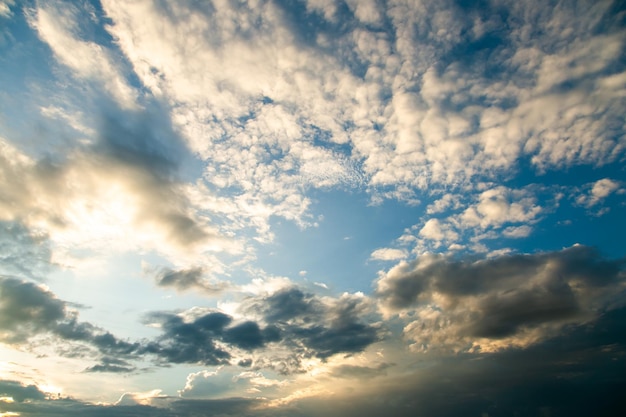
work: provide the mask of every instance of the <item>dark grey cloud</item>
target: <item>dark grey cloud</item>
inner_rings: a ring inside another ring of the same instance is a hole
[[[42,332],[50,332],[55,330],[59,322],[66,318],[65,304],[48,291],[32,283],[12,278],[0,277],[0,341],[11,344],[24,342],[33,335]]]
[[[11,397],[15,401],[20,403],[29,400],[45,400],[45,394],[41,391],[40,391],[36,385],[30,385],[26,386],[19,382],[6,380],[0,380],[0,397]]]
[[[272,326],[280,336],[283,343],[300,354],[307,356],[313,356],[324,359],[336,354],[343,353],[349,354],[359,352],[381,338],[379,327],[366,321],[366,301],[358,297],[344,297],[325,301],[316,295],[304,292],[296,287],[288,287],[268,296],[246,300],[243,310],[262,315],[264,321]]]
[[[487,259],[464,259],[458,260],[436,255],[425,256],[409,264],[398,265],[377,282],[377,293],[387,313],[409,310],[417,311],[414,320],[405,330],[409,338],[426,347],[430,342],[445,343],[474,343],[481,338],[510,341],[513,345],[531,343],[568,323],[591,321],[598,313],[618,302],[624,290],[624,259],[610,260],[603,258],[594,248],[576,246],[557,252],[510,255]]]
[[[334,368],[332,372],[333,376],[341,378],[353,378],[357,379],[368,378],[373,378],[383,376],[387,374],[386,369],[387,369],[395,365],[387,363],[381,363],[380,365],[373,367],[360,366],[352,365],[341,365]]]
[[[104,355],[129,355],[139,349],[140,343],[131,343],[117,338],[110,333],[90,323],[78,321],[77,313],[67,308],[68,304],[55,296],[52,292],[41,286],[14,278],[0,277],[0,341],[7,344],[20,345],[26,344],[36,336],[52,336],[66,343],[59,346],[59,353],[70,357],[83,356],[89,352],[86,348],[91,348]],[[68,343],[79,343],[74,345]]]
[[[52,336],[65,343],[59,346],[58,353],[68,357],[101,357],[100,362],[88,368],[87,372],[129,372],[135,369],[128,361],[146,356],[155,357],[158,364],[187,363],[210,365],[230,364],[234,349],[250,352],[264,350],[273,342],[293,350],[296,356],[313,356],[324,359],[339,353],[349,354],[358,352],[380,339],[379,327],[362,322],[359,316],[360,301],[347,298],[337,299],[327,306],[319,299],[296,288],[287,289],[268,297],[249,300],[248,310],[260,309],[266,318],[262,321],[236,321],[229,315],[215,310],[191,317],[176,312],[154,312],[147,315],[145,322],[160,326],[162,334],[151,340],[130,341],[124,340],[88,322],[79,321],[77,312],[70,310],[67,304],[42,286],[12,278],[0,278],[0,335],[4,343],[27,344],[34,336]],[[286,363],[297,363],[287,358],[281,358]],[[281,318],[274,323],[268,323],[269,319]],[[292,300],[283,304],[277,300]],[[262,360],[255,365],[264,364]]]
[[[3,404],[5,411],[10,412],[17,413],[21,416],[26,417],[37,417],[41,416],[54,417],[80,416],[85,417],[175,417],[179,415],[170,410],[162,408],[143,405],[121,406],[109,405],[99,405],[68,398],[50,400]]]
[[[512,416],[610,416],[619,415],[626,405],[626,401],[621,393],[626,387],[625,371],[626,367],[625,308],[603,314],[593,325],[575,326],[564,334],[556,336],[525,349],[513,349],[491,354],[473,355],[462,354],[435,358],[418,356],[415,363],[407,367],[404,376],[378,377],[375,386],[362,392],[321,402],[316,399],[303,400],[295,407],[308,416],[377,416],[387,414],[397,416],[433,416],[442,417],[468,415],[497,417]]]
[[[183,291],[192,289],[199,290],[211,295],[216,295],[228,288],[229,283],[221,281],[216,282],[207,280],[205,277],[206,271],[201,267],[175,270],[168,268],[163,268],[156,272],[154,279],[157,286],[164,287],[170,287],[180,291]]]
[[[35,386],[25,386],[13,381],[0,381],[0,395],[15,395],[16,403],[3,403],[3,411],[18,412],[25,416],[153,416],[202,417],[225,416],[371,417],[385,415],[404,417],[449,417],[462,415],[495,417],[520,416],[582,417],[590,415],[604,417],[620,415],[626,404],[623,394],[626,383],[626,310],[622,308],[603,313],[594,323],[569,327],[568,331],[524,349],[514,349],[488,354],[470,355],[416,356],[412,363],[404,364],[402,373],[391,372],[391,365],[383,363],[373,367],[342,366],[336,368],[335,377],[352,380],[376,378],[376,384],[368,384],[362,389],[331,396],[314,396],[271,406],[266,400],[237,398],[214,400],[190,400],[170,397],[153,400],[153,406],[109,406],[90,404],[74,399],[56,399],[43,393]]]
[[[301,321],[305,323],[314,322],[321,318],[324,312],[324,308],[319,301],[311,294],[306,294],[295,286],[278,292],[258,301],[255,308],[261,312],[269,323],[280,322],[288,322]]]
[[[190,320],[186,320],[178,314],[167,312],[157,312],[149,314],[146,318],[146,322],[159,323],[164,333],[153,341],[147,343],[140,349],[140,353],[156,355],[159,360],[165,363],[197,363],[207,365],[229,364],[233,354],[226,349],[235,348],[250,351],[266,347],[268,343],[279,341],[280,337],[279,331],[273,326],[262,327],[256,321],[246,321],[233,324],[233,318],[225,313],[215,311],[201,315]]]
[[[324,359],[339,353],[350,354],[360,352],[373,343],[381,339],[380,327],[364,321],[361,313],[365,302],[358,298],[345,297],[325,302],[315,295],[305,293],[297,287],[291,287],[265,297],[249,297],[242,305],[243,314],[260,318],[260,320],[235,321],[230,315],[217,311],[212,311],[198,316],[173,312],[153,312],[145,318],[146,323],[157,324],[162,330],[162,334],[137,350],[139,354],[155,355],[160,363],[195,363],[207,365],[230,364],[234,349],[258,353],[257,359],[240,362],[242,366],[269,367],[283,373],[297,372],[300,367],[300,359],[304,357],[316,357]],[[273,356],[271,344],[286,348],[290,352],[286,356]]]
[[[229,316],[220,312],[211,312],[201,316],[187,323],[183,318],[173,313],[157,312],[149,315],[145,320],[160,324],[163,331],[162,335],[142,348],[141,352],[155,355],[162,361],[166,363],[197,363],[208,365],[228,364],[231,357],[229,352],[217,346],[215,342],[221,339],[225,328],[233,319]]]
[[[378,332],[377,328],[367,324],[357,323],[346,323],[340,326],[332,326],[328,327],[320,326],[313,326],[305,328],[290,328],[291,340],[298,340],[318,358],[325,359],[339,353],[355,353],[363,351],[366,347],[379,340]]]
[[[136,368],[131,364],[127,361],[112,357],[103,357],[99,364],[94,365],[85,369],[85,372],[95,372],[118,373],[128,373],[134,371]]]

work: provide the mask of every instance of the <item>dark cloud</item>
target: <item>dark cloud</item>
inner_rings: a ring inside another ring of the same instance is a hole
[[[53,293],[41,286],[28,282],[12,278],[0,277],[0,341],[10,344],[27,344],[31,338],[38,336],[53,336],[65,342],[77,342],[85,345],[59,345],[59,353],[69,357],[84,356],[90,349],[85,350],[86,346],[106,355],[130,355],[139,348],[140,343],[132,343],[118,339],[113,335],[87,322],[78,322],[77,313],[67,309],[67,303],[57,298]]]
[[[209,281],[204,278],[205,273],[204,269],[200,267],[195,268],[175,270],[167,268],[162,269],[156,273],[154,278],[157,285],[161,287],[171,287],[181,291],[192,289],[200,290],[208,294],[214,295],[218,294],[228,288],[229,284],[223,281],[217,282],[213,282]]]
[[[158,323],[163,330],[163,334],[154,341],[148,343],[141,349],[142,353],[153,354],[166,363],[198,363],[206,365],[228,364],[232,356],[230,352],[226,350],[229,346],[249,351],[265,347],[268,343],[280,340],[279,331],[273,326],[262,327],[255,321],[246,321],[231,325],[233,318],[221,312],[213,311],[188,320],[175,313],[161,312],[151,313],[147,318],[147,322]]]
[[[103,357],[100,363],[87,368],[84,372],[95,372],[118,373],[128,373],[134,371],[135,367],[128,362],[117,358],[107,357]]]
[[[307,348],[311,350],[316,357],[325,359],[338,353],[354,353],[362,351],[371,344],[379,340],[378,329],[370,325],[359,323],[346,323],[344,326],[332,327],[315,326],[304,328],[291,328],[291,333],[294,337],[290,340],[298,340]]]
[[[224,337],[224,341],[231,344],[246,350],[250,350],[261,347],[265,344],[265,339],[259,326],[256,322],[250,321],[245,322],[237,325],[225,330]]]
[[[187,322],[177,314],[161,312],[149,314],[148,320],[161,324],[163,333],[157,340],[149,343],[143,347],[142,352],[156,355],[159,358],[167,363],[197,363],[209,365],[227,364],[231,356],[229,352],[217,346],[215,342],[221,339],[224,329],[233,319],[229,316],[220,312],[211,312]]]
[[[0,397],[11,397],[14,401],[19,402],[30,400],[41,400],[45,399],[45,394],[34,385],[30,385],[26,386],[19,382],[15,381],[0,380]]]
[[[620,415],[626,404],[623,394],[626,383],[626,310],[622,308],[603,313],[594,323],[570,327],[567,332],[550,338],[524,349],[512,349],[495,353],[473,355],[415,356],[412,363],[404,364],[402,373],[389,372],[391,365],[383,363],[373,367],[338,366],[333,376],[354,382],[376,378],[376,384],[356,385],[362,388],[329,396],[317,395],[281,404],[270,404],[267,400],[236,398],[213,400],[195,400],[175,398],[153,399],[153,406],[128,405],[109,406],[90,404],[70,399],[56,400],[48,397],[35,386],[27,387],[13,381],[0,381],[0,395],[13,395],[16,403],[1,403],[5,412],[19,412],[23,416],[112,416],[199,417],[228,416],[371,417],[385,415],[404,417],[426,416],[449,417],[462,415],[495,417],[520,416],[582,417],[590,415],[604,417]]]
[[[313,322],[322,317],[324,309],[320,302],[311,294],[306,294],[296,287],[291,287],[277,292],[259,302],[255,307],[262,312],[266,320],[271,323],[278,322],[292,322],[301,320],[305,323]]]
[[[16,413],[24,417],[38,417],[42,416],[57,417],[76,416],[81,417],[201,417],[256,416],[294,415],[286,414],[281,410],[264,410],[258,407],[264,405],[264,400],[237,398],[210,400],[194,400],[169,397],[153,398],[154,405],[127,404],[111,405],[94,404],[70,398],[59,398],[56,394],[50,395],[43,393],[34,385],[26,386],[14,381],[0,380],[0,396],[12,397],[15,402],[8,402],[0,401],[0,412]]]
[[[238,322],[225,313],[214,311],[199,315],[155,312],[146,316],[146,322],[158,325],[163,333],[155,339],[132,342],[121,339],[91,323],[79,321],[77,313],[67,308],[67,304],[41,286],[11,278],[1,278],[0,283],[0,335],[5,343],[26,343],[35,335],[50,335],[68,343],[59,347],[58,352],[67,357],[103,356],[100,363],[88,368],[87,372],[125,372],[135,369],[126,361],[149,355],[156,357],[159,364],[188,363],[208,365],[230,364],[233,349],[251,351],[263,349],[274,342],[295,350],[295,355],[314,356],[324,359],[339,353],[357,353],[379,339],[379,327],[361,322],[360,313],[362,301],[344,297],[326,304],[316,297],[292,288],[266,298],[251,299],[247,309],[261,309],[267,322],[269,318],[281,320],[269,324],[249,320]],[[278,300],[288,300],[284,304]]]
[[[324,359],[339,353],[354,353],[359,352],[380,339],[379,328],[369,323],[365,323],[367,306],[365,299],[357,297],[342,297],[338,299],[324,301],[313,294],[305,293],[297,287],[290,287],[279,291],[271,295],[247,300],[244,304],[244,311],[255,312],[262,315],[265,322],[269,323],[281,339],[283,343],[303,355],[316,357]]]
[[[370,417],[388,414],[396,416],[432,416],[443,417],[464,415],[497,417],[502,416],[549,416],[556,417],[609,416],[620,415],[626,404],[622,391],[626,388],[626,310],[620,309],[603,314],[593,325],[582,325],[571,328],[564,335],[556,336],[525,349],[513,349],[491,354],[473,355],[465,354],[435,358],[417,356],[415,364],[408,367],[404,376],[378,377],[375,386],[358,393],[321,402],[315,399],[301,401],[296,407],[308,416],[357,416]]]
[[[415,320],[404,330],[409,338],[426,347],[431,343],[476,343],[479,338],[508,340],[513,345],[524,345],[540,339],[568,323],[589,321],[599,312],[617,302],[623,290],[624,276],[624,260],[606,260],[593,248],[576,246],[558,252],[540,253],[528,255],[510,255],[480,260],[456,260],[436,255],[425,256],[410,264],[403,264],[393,269],[378,282],[377,291],[384,309],[389,313],[404,310],[416,310]]]
[[[259,400],[240,398],[232,398],[230,399],[208,400],[180,400],[172,403],[171,407],[178,415],[185,416],[226,416],[269,416],[273,415],[272,411],[267,412],[257,407],[263,405],[263,401]]]
[[[339,353],[358,353],[381,338],[379,326],[363,322],[364,299],[357,297],[346,297],[326,302],[314,295],[305,293],[293,286],[266,297],[251,297],[244,302],[241,309],[247,314],[263,317],[261,321],[249,320],[235,322],[231,316],[215,311],[200,315],[184,314],[169,312],[153,312],[146,317],[146,323],[157,324],[162,330],[162,335],[138,348],[137,353],[154,355],[164,363],[195,363],[207,365],[229,364],[233,356],[231,349],[240,349],[246,351],[258,351],[260,356],[254,362],[255,367],[270,367],[282,373],[297,372],[301,363],[297,357],[316,357],[324,359]],[[285,357],[273,357],[268,346],[274,343],[287,348],[292,352]],[[241,366],[252,366],[251,360]]]
[[[66,398],[60,399],[19,403],[3,403],[3,409],[8,412],[12,412],[24,417],[37,417],[41,416],[52,417],[66,417],[70,416],[83,417],[174,417],[179,415],[167,409],[157,407],[142,405],[123,406],[105,405],[99,405],[72,399]]]
[[[373,378],[383,376],[387,374],[386,369],[391,367],[394,365],[387,363],[383,363],[375,367],[371,367],[350,365],[341,365],[334,368],[332,372],[333,376],[341,378],[354,378],[358,379],[365,378]]]
[[[0,277],[0,340],[5,343],[19,343],[24,342],[31,336],[40,332],[54,331],[60,320],[66,319],[65,305],[50,292],[32,283],[10,278]]]

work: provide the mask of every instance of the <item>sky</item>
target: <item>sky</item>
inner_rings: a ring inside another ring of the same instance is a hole
[[[0,0],[0,416],[164,417],[285,416],[611,416],[626,408],[626,163],[626,7],[622,1],[456,0],[131,0]]]

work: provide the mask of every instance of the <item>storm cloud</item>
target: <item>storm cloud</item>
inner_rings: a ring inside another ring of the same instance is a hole
[[[523,255],[506,255],[489,259],[460,260],[440,255],[426,255],[411,263],[401,263],[392,269],[377,282],[377,291],[383,310],[388,314],[412,310],[414,319],[405,328],[405,335],[414,342],[414,348],[425,349],[434,346],[448,345],[460,349],[496,349],[509,346],[525,346],[547,337],[569,323],[584,323],[593,320],[604,311],[620,306],[626,285],[623,259],[614,260],[604,259],[594,248],[575,246],[561,251]]]

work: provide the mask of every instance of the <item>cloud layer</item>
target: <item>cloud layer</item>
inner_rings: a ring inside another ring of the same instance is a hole
[[[608,415],[623,405],[625,343],[624,337],[626,282],[623,234],[626,84],[624,4],[610,0],[541,1],[365,0],[120,1],[0,0],[0,357],[0,415],[36,416],[297,416]]]

